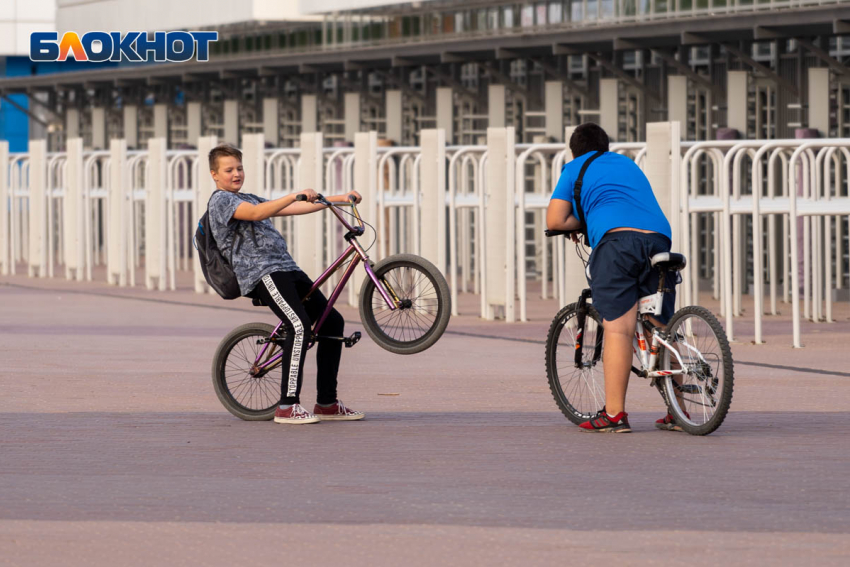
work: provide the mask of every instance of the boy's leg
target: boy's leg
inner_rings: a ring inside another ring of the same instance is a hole
[[[317,370],[317,403],[323,405],[330,405],[337,401],[337,379],[343,345],[340,341],[319,341],[316,348]],[[322,316],[328,304],[328,300],[320,290],[316,290],[303,304],[312,325]],[[343,337],[344,329],[344,319],[338,311],[333,308],[323,323],[319,333],[323,336]],[[299,272],[295,279],[295,284],[300,297],[306,296],[313,283],[307,275]]]
[[[263,277],[252,293],[260,297],[282,321],[287,331],[287,336],[283,346],[281,397],[280,405],[291,405],[300,403],[300,392],[303,379],[304,352],[310,331],[310,319],[303,307],[291,273],[287,272],[275,272]]]
[[[632,364],[633,353],[632,344],[636,321],[637,303],[627,312],[613,321],[603,320],[604,336],[603,361],[606,405],[606,411],[609,415],[614,416],[624,411],[626,393]]]

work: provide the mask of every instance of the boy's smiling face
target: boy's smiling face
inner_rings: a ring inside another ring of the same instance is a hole
[[[217,169],[212,171],[211,174],[216,184],[217,188],[232,192],[239,192],[244,182],[244,174],[242,162],[238,158],[230,156],[223,156],[218,158],[217,163]]]

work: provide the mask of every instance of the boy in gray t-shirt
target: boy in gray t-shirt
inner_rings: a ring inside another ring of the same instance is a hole
[[[326,206],[314,203],[318,196],[311,188],[270,201],[252,194],[240,193],[244,180],[241,151],[229,145],[219,145],[209,153],[210,172],[217,188],[208,204],[210,224],[215,241],[224,256],[230,260],[243,295],[260,300],[271,308],[283,323],[287,333],[283,342],[283,374],[280,405],[275,414],[275,422],[296,424],[313,423],[323,420],[360,420],[365,414],[350,409],[337,399],[337,379],[342,343],[334,341],[319,341],[317,348],[317,403],[312,413],[300,405],[305,343],[313,323],[324,311],[328,301],[318,289],[305,304],[301,302],[314,283],[297,265],[288,252],[286,241],[272,224],[270,217],[307,214],[321,210]],[[343,336],[344,319],[333,309],[321,327],[329,336]],[[352,195],[359,204],[361,197],[356,191],[344,195],[326,197],[330,202],[347,202]],[[298,194],[306,195],[307,202],[295,202]]]

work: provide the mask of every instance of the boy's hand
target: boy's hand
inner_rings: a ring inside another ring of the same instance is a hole
[[[307,201],[311,203],[315,202],[318,197],[319,196],[317,192],[311,189],[306,189],[297,193],[296,195],[304,195]]]
[[[346,198],[350,201],[354,198],[353,200],[354,204],[359,204],[362,200],[362,196],[356,191],[350,191],[346,196]]]

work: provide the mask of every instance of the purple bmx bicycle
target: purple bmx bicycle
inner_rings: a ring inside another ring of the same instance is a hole
[[[323,323],[357,266],[362,264],[367,274],[360,291],[359,306],[361,320],[369,336],[381,347],[396,354],[415,354],[432,346],[442,335],[448,325],[451,309],[449,288],[443,274],[431,263],[416,255],[405,254],[393,255],[374,265],[356,238],[364,234],[366,223],[361,218],[355,203],[331,203],[320,195],[316,202],[326,205],[347,231],[343,236],[349,246],[315,282],[305,300],[334,274],[345,266],[341,277],[329,298],[326,309],[313,326],[306,348],[311,348],[318,341],[339,341],[349,348],[360,340],[361,334],[356,332],[346,338],[320,335]],[[223,405],[234,415],[244,420],[256,421],[272,419],[279,402],[280,374],[270,374],[282,364],[285,327],[280,323],[276,326],[258,322],[243,325],[230,332],[219,344],[212,365],[212,378],[216,393]],[[350,207],[357,226],[353,226],[342,216],[341,207]]]

